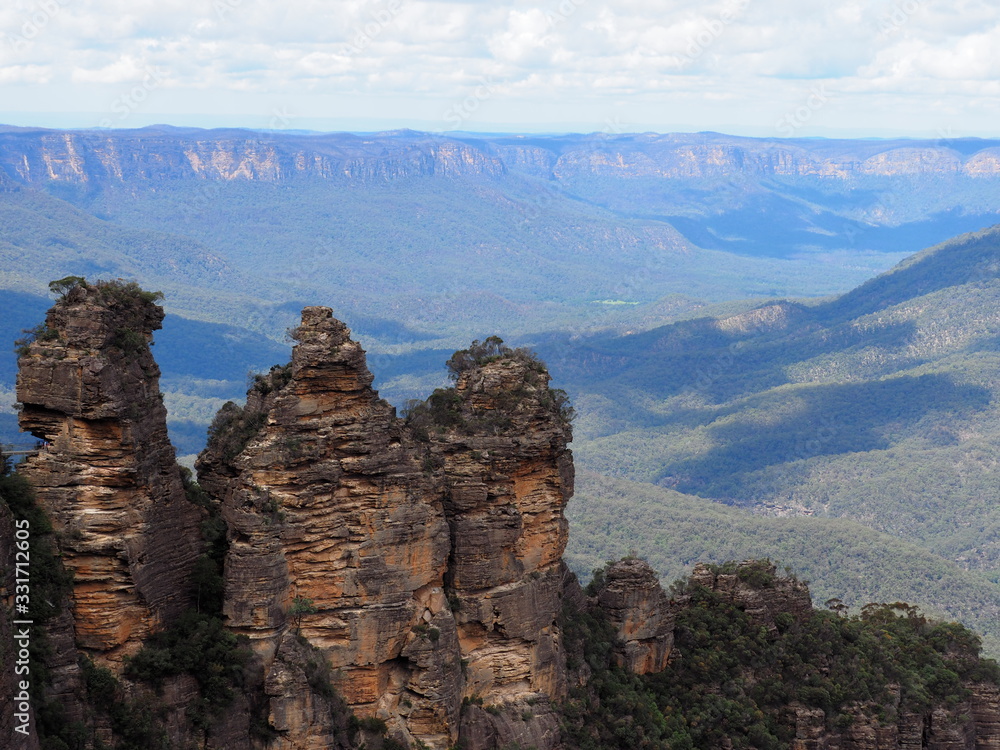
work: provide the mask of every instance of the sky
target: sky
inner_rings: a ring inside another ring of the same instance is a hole
[[[715,131],[752,136],[938,137],[1000,137],[1000,4],[973,0],[676,0],[552,0],[532,3],[515,0],[335,0],[4,0],[0,12],[0,123],[50,127],[140,127],[155,123],[207,127],[375,131],[406,127],[428,131],[557,132]]]

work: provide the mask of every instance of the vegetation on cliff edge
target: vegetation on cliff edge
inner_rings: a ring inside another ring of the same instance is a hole
[[[676,608],[674,651],[668,668],[660,674],[638,677],[612,663],[615,631],[601,611],[565,609],[561,621],[571,669],[585,662],[592,675],[587,685],[574,687],[562,710],[565,741],[578,750],[610,750],[624,747],[657,750],[730,746],[735,749],[782,750],[789,748],[796,728],[793,704],[823,711],[828,731],[836,731],[866,718],[882,724],[894,723],[903,712],[958,707],[970,695],[964,685],[970,682],[1000,683],[1000,669],[994,661],[979,658],[979,637],[959,624],[930,621],[911,606],[900,603],[867,605],[858,616],[846,616],[840,611],[813,611],[804,621],[779,612],[776,634],[754,623],[745,612],[720,595],[701,586],[680,580],[671,589]]]

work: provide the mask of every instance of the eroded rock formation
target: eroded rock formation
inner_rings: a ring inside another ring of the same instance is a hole
[[[559,735],[550,702],[565,696],[565,663],[556,622],[567,572],[561,560],[568,532],[562,509],[573,491],[568,422],[560,416],[543,367],[531,357],[510,352],[471,364],[459,374],[443,408],[426,412],[424,420],[403,421],[373,390],[363,351],[328,308],[305,309],[290,364],[258,379],[244,408],[228,406],[215,421],[209,446],[197,462],[202,486],[221,501],[230,532],[224,613],[231,628],[250,637],[267,667],[272,724],[294,748],[321,741],[327,731],[310,717],[308,692],[289,690],[281,655],[300,637],[343,675],[337,686],[355,713],[385,721],[392,735],[438,749],[458,741],[463,713],[481,748],[528,738],[538,748],[553,747]]]
[[[225,567],[226,593],[223,611],[231,628],[250,637],[267,666],[266,689],[271,699],[271,724],[282,733],[279,747],[321,747],[330,730],[312,709],[313,695],[295,682],[287,665],[300,637],[343,676],[337,685],[350,706],[361,716],[379,716],[402,737],[418,736],[432,747],[447,747],[456,741],[462,681],[454,623],[443,588],[448,554],[448,531],[438,486],[392,408],[373,391],[363,351],[328,308],[305,309],[290,366],[275,369],[251,390],[246,407],[216,420],[213,440],[197,464],[202,485],[221,500],[231,544]]]
[[[113,282],[94,286],[76,285],[49,312],[44,326],[20,356],[16,395],[21,403],[20,427],[46,443],[46,448],[26,461],[20,471],[30,480],[59,537],[63,563],[74,574],[72,609],[76,643],[100,661],[119,668],[122,656],[135,651],[150,632],[177,615],[191,603],[190,572],[200,550],[199,510],[186,500],[174,454],[166,433],[166,414],[158,388],[159,371],[149,349],[152,331],[160,327],[164,311],[135,285]]]
[[[566,697],[565,660],[557,622],[567,574],[562,558],[568,532],[563,510],[573,491],[573,463],[567,445],[572,435],[549,386],[549,377],[540,363],[524,353],[510,352],[472,363],[456,373],[455,389],[441,396],[445,415],[427,428],[431,461],[441,464],[445,490],[445,508],[451,535],[446,583],[453,601],[462,659],[466,666],[465,697],[469,702],[463,733],[476,732],[482,747],[518,742],[525,746],[552,747],[559,733],[548,701]]]
[[[604,573],[604,583],[597,595],[597,604],[606,614],[616,629],[620,643],[615,652],[616,662],[635,674],[649,674],[662,671],[667,666],[673,642],[674,613],[654,571],[645,561],[635,557],[624,559],[608,566]]]
[[[304,309],[290,363],[255,378],[244,407],[228,403],[213,422],[208,446],[198,460],[200,484],[220,510],[227,528],[222,616],[229,631],[245,636],[253,647],[240,693],[196,724],[189,709],[206,698],[192,671],[171,674],[155,696],[164,730],[175,745],[237,750],[346,750],[363,742],[379,748],[383,732],[403,747],[568,750],[558,704],[593,689],[587,682],[601,666],[573,654],[570,670],[563,637],[582,641],[566,611],[585,612],[598,622],[607,664],[643,676],[684,666],[683,615],[703,595],[739,609],[752,637],[771,641],[815,616],[807,587],[792,577],[781,578],[768,560],[695,568],[689,586],[671,602],[647,563],[631,557],[608,566],[585,596],[562,561],[568,533],[563,510],[574,489],[568,406],[536,357],[491,338],[456,354],[448,363],[455,381],[401,418],[373,389],[363,350],[327,307]],[[75,575],[69,602],[48,625],[52,680],[47,694],[104,741],[115,739],[108,718],[88,714],[78,648],[122,675],[122,660],[193,602],[194,561],[205,546],[197,527],[208,511],[188,500],[170,447],[148,342],[163,313],[137,286],[115,283],[70,288],[20,357],[21,424],[49,445],[23,467],[55,527],[64,563]],[[778,707],[794,750],[868,749],[1000,750],[1000,686],[969,679],[948,703],[915,708],[899,687],[878,705],[856,701],[827,712],[805,697]],[[731,691],[735,673],[707,676],[707,693]],[[126,695],[152,701],[154,690],[125,674]],[[11,537],[10,519],[0,502],[0,543]],[[360,719],[351,740],[350,710]],[[821,656],[808,670],[829,668]]]

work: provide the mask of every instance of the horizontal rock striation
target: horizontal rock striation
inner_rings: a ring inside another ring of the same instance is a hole
[[[548,375],[535,359],[511,352],[468,366],[441,401],[405,421],[373,390],[363,351],[328,308],[305,308],[290,364],[259,377],[243,409],[229,404],[213,423],[209,445],[197,463],[202,486],[221,501],[231,540],[226,562],[224,614],[231,629],[249,636],[266,665],[272,724],[290,749],[324,741],[326,731],[309,707],[309,693],[292,689],[281,655],[301,639],[342,675],[337,687],[355,713],[385,721],[393,737],[445,749],[472,731],[483,750],[520,737],[541,748],[555,747],[559,730],[550,702],[565,696],[565,660],[556,623],[567,572],[561,559],[568,533],[562,510],[573,489],[569,429],[548,386]]]
[[[28,459],[20,469],[36,488],[38,500],[53,522],[65,566],[74,574],[72,599],[74,636],[79,647],[118,667],[121,657],[137,649],[144,637],[191,605],[190,573],[200,550],[199,509],[187,501],[166,430],[166,414],[158,388],[159,371],[148,348],[152,331],[160,327],[164,312],[135,285],[110,282],[93,286],[75,285],[48,313],[45,325],[20,356],[16,395],[21,404],[20,427],[46,443],[46,448]]]
[[[328,308],[305,308],[290,366],[274,369],[251,390],[246,407],[222,412],[214,424],[209,445],[197,463],[202,486],[221,500],[231,544],[226,562],[224,614],[231,628],[250,637],[267,664],[266,684],[271,706],[271,723],[281,734],[278,747],[322,747],[330,729],[311,707],[317,699],[301,689],[286,665],[300,638],[319,651],[317,657],[342,674],[337,686],[354,712],[387,720],[391,731],[408,741],[416,736],[432,747],[449,747],[457,738],[462,675],[454,622],[443,587],[450,541],[438,486],[391,407],[376,395],[362,349]]]
[[[456,373],[455,388],[438,397],[445,413],[427,430],[431,459],[440,464],[445,486],[445,507],[451,534],[451,552],[445,581],[453,601],[463,662],[467,664],[465,697],[493,708],[488,714],[475,709],[467,713],[466,732],[479,723],[478,733],[499,743],[522,741],[540,748],[551,747],[559,733],[550,731],[553,718],[547,700],[562,700],[567,693],[565,659],[557,622],[567,574],[562,558],[569,530],[562,512],[573,491],[573,460],[567,446],[572,434],[548,385],[550,378],[538,361],[523,352],[503,351]],[[529,728],[510,729],[511,715],[520,724],[530,714]],[[524,710],[529,701],[536,708]]]

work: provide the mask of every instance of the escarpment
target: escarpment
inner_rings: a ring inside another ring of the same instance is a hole
[[[124,281],[70,285],[20,355],[21,424],[48,444],[20,468],[52,522],[63,563],[74,575],[64,607],[49,612],[46,698],[64,707],[67,737],[86,749],[146,746],[223,750],[348,750],[361,747],[490,750],[518,747],[545,750],[697,747],[1000,750],[1000,668],[980,658],[978,637],[954,623],[934,623],[904,604],[869,605],[857,615],[813,609],[807,586],[765,561],[695,566],[691,578],[664,591],[650,565],[633,556],[609,565],[583,591],[562,561],[568,533],[563,511],[574,484],[569,405],[536,356],[493,337],[456,353],[447,363],[452,384],[409,406],[403,418],[374,391],[364,352],[327,307],[305,308],[289,363],[254,377],[244,406],[228,403],[217,415],[197,464],[199,484],[182,479],[169,444],[148,340],[163,318],[153,296]],[[0,495],[0,544],[12,537],[9,500]],[[78,658],[78,650],[112,671],[104,673]],[[64,593],[57,575],[48,590]],[[10,595],[9,570],[0,585]]]
[[[20,427],[45,443],[43,449],[25,461],[19,471],[30,480],[58,535],[63,564],[74,576],[71,598],[76,645],[117,669],[122,657],[138,649],[143,639],[191,604],[190,575],[200,549],[199,510],[186,499],[165,424],[166,414],[158,388],[159,371],[148,348],[152,332],[160,327],[164,311],[136,285],[110,281],[91,286],[81,283],[71,287],[49,312],[42,327],[20,353],[17,386]]]

